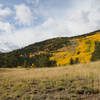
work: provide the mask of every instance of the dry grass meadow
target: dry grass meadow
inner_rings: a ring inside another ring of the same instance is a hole
[[[29,69],[31,68],[23,69],[25,68],[21,69],[11,68],[13,69],[7,68],[6,69],[2,68],[0,70],[0,100],[100,100],[99,96],[100,92],[100,62],[92,62],[94,63],[81,64],[70,66],[63,67],[45,68],[35,68]]]

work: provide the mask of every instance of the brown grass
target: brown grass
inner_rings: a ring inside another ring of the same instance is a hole
[[[25,79],[46,79],[44,78],[49,79],[53,79],[66,76],[66,75],[71,78],[72,76],[72,78],[75,77],[87,77],[91,75],[91,74],[95,76],[93,77],[97,77],[100,78],[100,62],[95,62],[93,63],[81,64],[70,66],[62,67],[46,68],[39,68],[25,69],[26,68],[21,69],[11,68],[13,69],[7,68],[6,69],[2,68],[0,70],[0,79],[9,79],[7,78],[16,80]]]
[[[45,68],[40,68],[24,69],[26,68],[21,69],[11,68],[13,69],[7,68],[6,69],[2,68],[0,70],[0,100],[80,100],[77,98],[86,96],[87,94],[90,95],[96,93],[96,96],[99,90],[100,92],[100,62],[92,62],[94,63],[81,64],[70,66],[63,67]],[[40,96],[42,95],[43,97]],[[45,97],[46,99],[43,98]],[[83,98],[82,100],[84,100]],[[60,99],[61,98],[63,99]]]

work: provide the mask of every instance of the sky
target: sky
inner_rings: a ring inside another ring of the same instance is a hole
[[[57,37],[67,37],[79,35],[90,32],[100,29],[100,0],[0,0],[0,51],[10,51],[15,49],[22,48],[26,46],[34,43],[37,42],[52,38]]]

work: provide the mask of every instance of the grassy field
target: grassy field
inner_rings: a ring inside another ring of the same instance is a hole
[[[100,62],[93,62],[95,63],[80,64],[71,66],[63,67],[45,68],[41,68],[23,69],[10,69],[6,68],[6,69],[1,68],[0,71],[0,100],[100,100],[99,96],[100,92]]]

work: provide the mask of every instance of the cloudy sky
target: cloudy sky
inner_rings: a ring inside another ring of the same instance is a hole
[[[73,36],[86,33],[89,32],[99,29],[100,29],[100,0],[0,0],[0,50],[7,51],[12,50],[16,48],[20,48],[36,42],[51,38],[55,37],[68,36]]]

